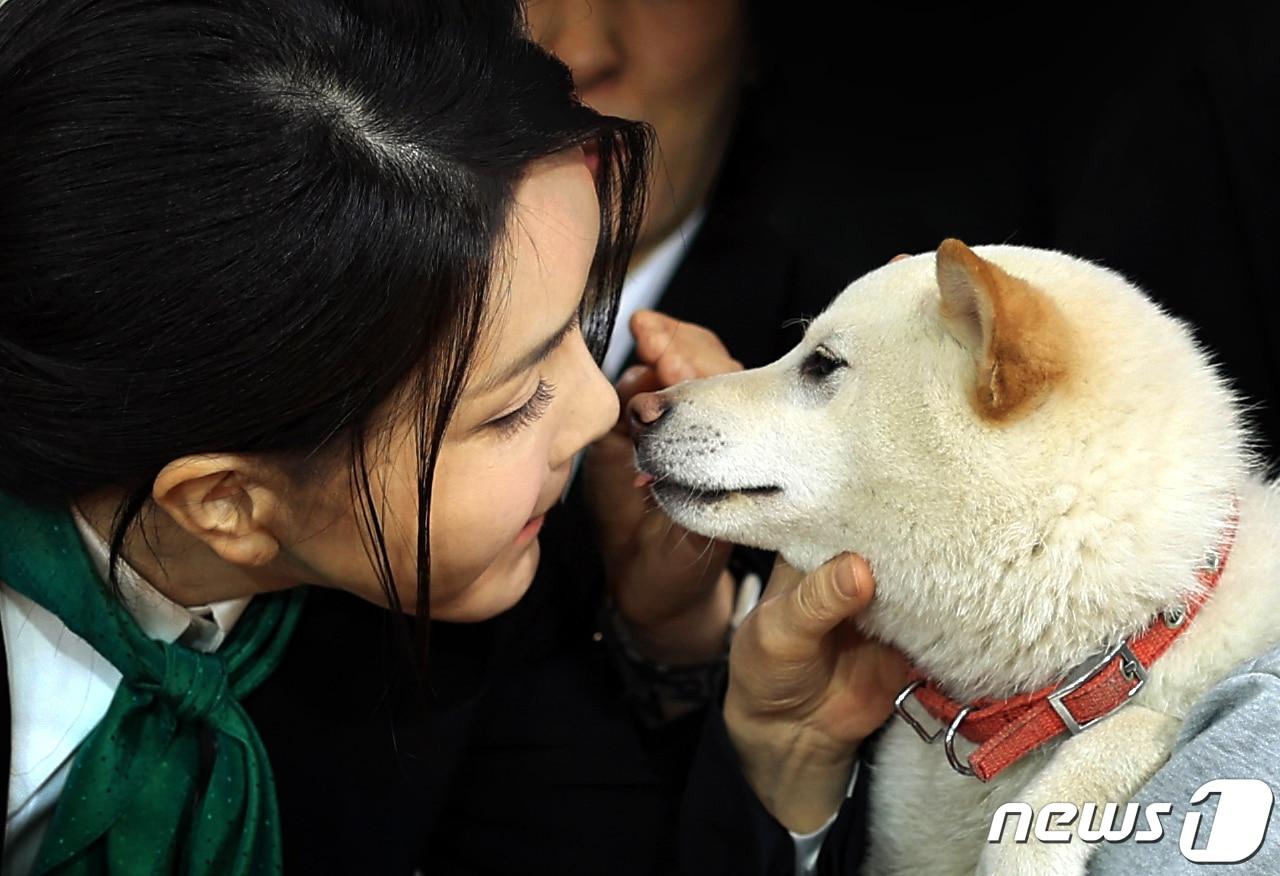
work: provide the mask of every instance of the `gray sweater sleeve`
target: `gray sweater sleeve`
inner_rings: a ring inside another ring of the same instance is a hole
[[[1195,704],[1184,723],[1169,761],[1133,798],[1144,807],[1153,803],[1171,803],[1171,811],[1160,818],[1164,836],[1155,843],[1137,843],[1132,837],[1123,842],[1100,842],[1087,869],[1090,876],[1130,876],[1135,873],[1186,874],[1222,873],[1276,876],[1280,873],[1280,828],[1267,829],[1272,816],[1270,801],[1280,786],[1280,648],[1241,665]],[[1210,865],[1187,858],[1233,857],[1228,848],[1248,849],[1255,845],[1260,830],[1266,832],[1257,851],[1239,863]],[[1197,790],[1214,779],[1255,780],[1264,783],[1227,783],[1215,785],[1200,803],[1190,803]],[[1189,814],[1200,813],[1197,838],[1192,842],[1181,840]],[[1220,822],[1214,819],[1220,808],[1224,816]],[[1185,856],[1179,844],[1192,850]],[[1138,828],[1147,826],[1140,816]]]

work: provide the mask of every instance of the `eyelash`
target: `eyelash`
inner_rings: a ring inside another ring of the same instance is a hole
[[[533,394],[526,403],[514,411],[495,420],[491,424],[505,438],[511,437],[520,430],[538,420],[546,411],[554,397],[555,386],[540,378],[538,385]]]

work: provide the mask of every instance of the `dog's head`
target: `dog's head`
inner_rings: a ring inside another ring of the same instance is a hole
[[[810,324],[800,345],[769,367],[682,384],[632,401],[639,469],[654,476],[653,493],[673,520],[700,533],[778,551],[795,566],[808,570],[845,549],[865,553],[876,570],[881,631],[899,641],[898,622],[917,630],[920,646],[937,633],[936,618],[959,612],[984,626],[974,603],[1000,598],[1025,625],[1018,635],[1032,640],[1076,599],[1099,600],[1084,581],[1111,580],[1124,599],[1156,603],[1169,596],[1169,570],[1188,571],[1230,511],[1231,494],[1243,470],[1239,428],[1232,398],[1183,327],[1115,273],[1059,253],[1008,246],[970,248],[950,239],[935,252],[887,265],[856,281]]]

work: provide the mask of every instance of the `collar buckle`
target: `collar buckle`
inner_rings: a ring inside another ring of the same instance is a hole
[[[1070,671],[1064,680],[1047,698],[1048,703],[1062,720],[1071,734],[1075,735],[1088,728],[1124,705],[1145,685],[1148,675],[1146,669],[1130,648],[1128,641],[1123,640],[1107,650],[1087,659]],[[1064,698],[1101,674],[1117,656],[1122,660],[1118,671],[1133,684],[1128,690],[1125,699],[1099,714],[1082,722],[1078,721],[1064,702]]]

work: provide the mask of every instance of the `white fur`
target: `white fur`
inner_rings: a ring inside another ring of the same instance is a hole
[[[1249,457],[1237,401],[1182,324],[1168,316],[1116,272],[1055,252],[996,245],[974,251],[1051,296],[1070,329],[1069,375],[1031,411],[1000,425],[981,418],[971,400],[976,374],[970,342],[941,316],[933,253],[890,264],[856,281],[812,323],[799,347],[768,367],[674,387],[669,411],[639,442],[639,463],[658,478],[655,493],[678,523],[705,534],[780,551],[791,565],[810,570],[845,549],[865,554],[875,570],[878,596],[859,622],[868,633],[897,646],[957,700],[1007,696],[1052,684],[1087,656],[1146,627],[1161,609],[1178,605],[1198,588],[1196,572],[1206,551],[1218,545],[1238,501],[1239,535],[1218,591],[1170,652],[1156,663],[1149,683],[1130,706],[1075,738],[1047,746],[986,784],[953,773],[939,745],[928,747],[900,721],[890,728],[875,759],[869,873],[973,873],[983,852],[982,873],[1082,873],[1090,845],[986,845],[986,831],[996,807],[1008,801],[1125,801],[1164,761],[1189,704],[1235,665],[1280,643],[1280,490],[1261,481]],[[802,378],[800,366],[820,344],[849,363],[821,382]],[[695,491],[762,487],[780,487],[774,495],[733,494],[707,503]]]

